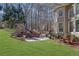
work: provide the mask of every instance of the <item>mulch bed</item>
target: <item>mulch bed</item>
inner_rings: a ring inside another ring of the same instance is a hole
[[[79,50],[79,45],[72,45],[62,42],[58,39],[54,39],[54,41],[62,45],[66,45],[72,48],[77,50],[78,48]]]

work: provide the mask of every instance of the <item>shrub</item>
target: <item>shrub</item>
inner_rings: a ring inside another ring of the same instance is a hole
[[[78,37],[74,35],[72,35],[72,37],[75,41],[79,41],[79,37]]]

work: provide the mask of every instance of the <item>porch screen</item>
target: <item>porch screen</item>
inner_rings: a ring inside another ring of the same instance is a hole
[[[63,23],[59,23],[59,32],[63,32]]]
[[[77,3],[76,6],[76,14],[79,14],[79,3]]]
[[[79,32],[79,20],[76,20],[76,31]]]
[[[73,22],[74,21],[70,22],[70,32],[73,32]]]

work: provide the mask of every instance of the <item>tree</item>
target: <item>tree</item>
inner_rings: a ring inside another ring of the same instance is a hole
[[[18,4],[17,10],[17,14],[18,20],[16,20],[20,23],[24,23],[25,19],[24,20],[24,15],[23,10],[21,4]]]
[[[8,25],[9,28],[12,28],[13,24],[11,23],[13,23],[12,14],[12,10],[10,4],[7,4],[6,2],[4,10],[3,21],[6,21]]]
[[[42,3],[38,4],[28,3],[26,4],[5,4],[4,12],[5,14],[3,16],[4,20],[2,21],[7,21],[7,22],[10,26],[12,29],[13,25],[13,24],[18,23],[23,23],[25,25],[26,29],[28,29],[26,28],[33,30],[31,29],[35,29],[39,31],[42,30],[42,26],[44,28],[43,31],[45,28],[45,31],[49,31],[47,30],[51,28],[51,25],[53,21],[52,20],[52,15],[51,17],[52,13],[52,8],[48,5],[50,4],[40,4]]]
[[[7,23],[9,28],[13,28],[15,26],[12,24],[19,23],[24,23],[24,15],[21,5],[19,4],[15,6],[13,5],[15,4],[5,4],[4,12],[5,14],[3,16],[3,21],[6,21]],[[17,7],[16,8],[16,6],[17,6]]]

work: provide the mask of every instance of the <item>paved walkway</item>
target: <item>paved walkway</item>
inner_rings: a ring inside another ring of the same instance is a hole
[[[35,37],[32,39],[29,38],[24,40],[30,42],[35,41],[39,41],[37,40],[41,41],[45,40],[49,40],[49,38],[48,37],[38,38]]]

